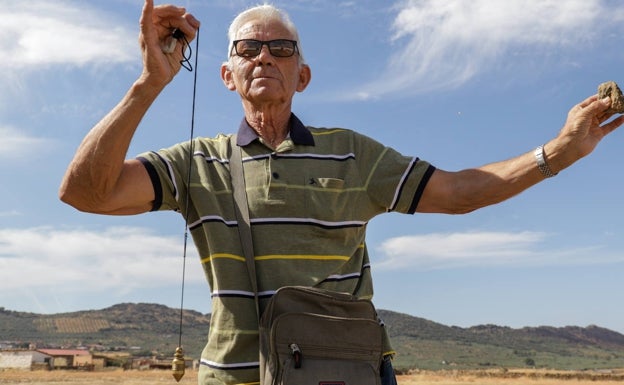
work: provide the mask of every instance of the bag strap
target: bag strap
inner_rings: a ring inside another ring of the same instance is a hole
[[[256,274],[251,227],[242,160],[242,152],[241,147],[236,144],[237,135],[230,136],[230,162],[229,160],[234,203],[234,210],[236,215],[238,231],[246,262],[250,281],[254,292],[254,298],[258,320],[260,317],[257,279]]]

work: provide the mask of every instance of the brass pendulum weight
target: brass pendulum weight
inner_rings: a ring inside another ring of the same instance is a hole
[[[183,351],[181,347],[177,347],[172,362],[172,375],[178,383],[185,374],[185,364],[184,355]]]

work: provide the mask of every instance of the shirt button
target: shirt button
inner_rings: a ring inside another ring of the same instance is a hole
[[[279,173],[275,172],[273,172],[272,175],[274,179],[279,179],[280,177]]]

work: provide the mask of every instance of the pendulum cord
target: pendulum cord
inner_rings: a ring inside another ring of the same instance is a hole
[[[193,157],[193,145],[195,109],[196,94],[198,53],[199,45],[199,28],[196,35],[195,60],[195,69],[193,85],[191,124],[188,159],[188,169],[187,186],[185,200],[185,228],[184,235],[183,258],[180,308],[179,327],[179,336],[178,347],[176,348],[172,362],[172,375],[178,383],[185,374],[186,362],[182,345],[182,329],[183,321],[184,299],[185,274],[188,237],[188,219],[190,195],[190,186]],[[189,71],[194,70],[189,61],[192,54],[190,44],[184,35],[180,30],[176,29],[171,33],[174,38],[183,42],[183,59],[180,63],[183,67]],[[185,52],[188,48],[188,54]]]

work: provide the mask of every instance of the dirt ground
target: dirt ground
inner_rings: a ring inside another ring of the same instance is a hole
[[[550,371],[538,370],[491,370],[489,371],[453,371],[431,372],[420,372],[409,375],[397,377],[399,385],[464,385],[468,384],[475,385],[580,385],[615,384],[624,381],[624,371],[591,372]]]
[[[398,376],[398,385],[556,385],[582,385],[615,384],[624,381],[624,371],[606,373],[602,372],[553,372],[525,370],[521,371],[489,371],[467,372],[452,371],[444,372],[420,372],[409,375]],[[118,370],[89,372],[56,370],[48,372],[44,371],[24,371],[10,370],[0,372],[0,384],[30,384],[53,385],[87,384],[92,385],[143,385],[164,384],[173,385],[177,384],[169,371],[163,370],[135,371],[126,371]],[[178,384],[196,384],[197,378],[197,371],[188,370]]]

